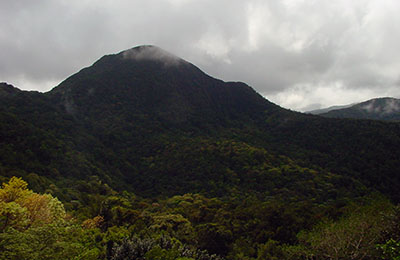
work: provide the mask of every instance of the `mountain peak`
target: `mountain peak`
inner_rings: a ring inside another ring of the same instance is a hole
[[[138,115],[149,116],[160,121],[179,124],[198,124],[200,123],[217,125],[223,122],[232,122],[233,119],[242,118],[250,119],[259,116],[255,111],[263,111],[277,108],[244,83],[225,82],[211,77],[192,64],[158,47],[150,45],[143,45],[116,54],[106,55],[89,67],[73,75],[56,87],[51,93],[64,108],[70,114],[104,118],[104,111],[108,111],[111,117],[123,114],[130,118],[133,114]]]
[[[123,51],[117,55],[122,56],[123,59],[131,59],[137,61],[156,61],[161,62],[165,65],[177,65],[184,61],[183,60],[171,53],[163,49],[153,45],[142,45],[137,47],[136,47]]]

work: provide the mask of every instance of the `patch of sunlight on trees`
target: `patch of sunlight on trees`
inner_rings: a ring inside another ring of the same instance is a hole
[[[68,217],[62,203],[56,198],[49,194],[38,194],[27,188],[28,184],[20,178],[12,177],[8,183],[4,183],[0,189],[0,259],[20,260],[27,259],[98,259],[100,254],[100,250],[84,244],[85,240],[89,241],[93,239],[88,237],[83,228],[79,225],[74,224]],[[95,225],[90,222],[89,226]]]

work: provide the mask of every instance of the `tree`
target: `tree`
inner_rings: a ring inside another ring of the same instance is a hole
[[[0,231],[3,232],[10,227],[20,230],[26,229],[32,226],[40,226],[40,225],[53,223],[61,221],[65,218],[66,214],[63,204],[56,198],[52,197],[52,195],[48,194],[41,195],[33,192],[27,188],[28,184],[20,178],[12,177],[8,183],[3,183],[2,187],[0,190],[0,214],[1,224]]]
[[[375,259],[379,257],[380,253],[376,245],[384,240],[385,231],[390,223],[385,217],[388,212],[393,211],[393,205],[388,201],[384,199],[378,198],[369,201],[363,205],[354,205],[348,209],[348,213],[337,221],[327,220],[320,223],[311,232],[303,232],[299,234],[299,239],[304,248],[304,255],[312,259],[352,259],[356,260],[369,259]]]
[[[143,238],[133,237],[130,239],[125,239],[119,243],[114,245],[112,249],[111,254],[109,257],[112,260],[125,260],[132,259],[143,260],[147,259],[162,260],[172,260],[176,259],[185,260],[222,260],[219,256],[207,254],[207,251],[196,249],[188,246],[173,238],[162,235],[156,238]]]
[[[390,239],[383,244],[379,244],[377,247],[381,250],[383,255],[382,258],[382,259],[391,260],[400,260],[400,241],[397,241],[393,239]]]
[[[21,178],[19,178],[14,176],[10,179],[8,183],[4,183],[2,184],[2,188],[0,188],[0,202],[8,203],[10,202],[14,202],[14,201],[18,203],[18,201],[22,200],[28,196],[32,194],[32,191],[27,189],[28,184]]]
[[[100,230],[96,228],[97,224],[102,222],[100,218],[93,218],[93,223],[89,223],[90,229],[84,229],[79,225],[67,220],[63,204],[56,198],[48,194],[39,194],[27,189],[28,184],[20,178],[12,177],[8,183],[4,183],[0,189],[0,259],[20,260],[29,259],[47,260],[48,259],[99,259],[102,254],[102,248],[95,243],[98,239]]]

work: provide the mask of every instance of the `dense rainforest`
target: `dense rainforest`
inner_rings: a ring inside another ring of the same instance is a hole
[[[0,83],[0,180],[2,184],[0,191],[0,259],[292,259],[396,259],[400,257],[399,195],[400,181],[400,123],[368,120],[321,118],[284,109],[268,101],[244,83],[223,81],[210,77],[192,64],[153,46],[141,46],[113,55],[106,55],[89,67],[83,69],[47,93],[23,91],[5,83]]]

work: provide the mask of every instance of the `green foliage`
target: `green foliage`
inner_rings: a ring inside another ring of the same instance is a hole
[[[102,254],[101,249],[96,247],[93,238],[88,235],[81,227],[74,224],[66,219],[66,214],[63,205],[60,201],[49,194],[40,195],[27,189],[27,183],[20,178],[12,177],[8,183],[3,183],[0,193],[0,217],[1,221],[0,238],[0,259],[97,259]]]
[[[0,231],[2,231],[7,230],[5,229],[9,227],[22,228],[28,225],[27,209],[19,205],[18,203],[14,202],[4,203],[6,202],[0,202],[0,218],[1,222]]]
[[[8,183],[3,183],[3,187],[0,190],[0,219],[2,220],[0,230],[4,232],[7,228],[12,227],[20,230],[45,224],[62,222],[65,217],[65,211],[63,205],[58,199],[53,197],[49,194],[41,195],[33,192],[27,189],[27,183],[20,178],[12,177]]]
[[[267,243],[260,245],[258,249],[257,260],[275,260],[284,259],[285,255],[284,250],[278,241],[272,240],[271,239],[267,241]]]
[[[385,231],[390,223],[385,217],[385,214],[389,214],[393,210],[393,206],[387,201],[383,199],[376,199],[368,201],[363,205],[352,205],[347,209],[347,213],[337,221],[328,220],[320,223],[310,232],[304,232],[299,235],[299,239],[302,244],[311,251],[305,251],[306,256],[310,257],[312,256],[318,259],[376,259],[380,254],[375,245],[384,240]]]
[[[290,259],[338,257],[348,259],[366,256],[373,258],[396,256],[396,243],[400,240],[399,215],[386,200],[358,206],[353,203],[377,190],[395,202],[399,202],[400,124],[366,121],[325,119],[284,110],[266,100],[243,83],[226,83],[213,79],[187,62],[178,67],[167,67],[157,62],[122,59],[120,55],[110,55],[103,58],[90,67],[69,78],[49,93],[25,92],[0,83],[0,181],[5,182],[0,190],[0,259],[104,259],[114,257],[125,258],[137,253],[141,258],[162,259],[218,259],[218,255],[230,259]],[[22,177],[30,183],[30,190],[22,179],[13,176]]]
[[[19,178],[12,178],[0,191],[3,200],[1,210],[3,223],[8,223],[0,234],[0,259],[70,259],[193,259],[197,260],[222,259],[219,255],[231,259],[317,259],[396,259],[400,232],[398,222],[400,211],[387,200],[379,196],[352,201],[338,205],[337,203],[324,205],[297,200],[293,202],[274,199],[261,200],[254,196],[226,199],[208,198],[199,194],[187,194],[174,196],[169,198],[150,201],[126,192],[100,196],[99,214],[86,219],[79,223],[72,219],[66,217],[62,204],[50,195],[41,195],[27,189],[27,183]],[[16,200],[6,203],[4,198]]]
[[[120,243],[113,246],[110,258],[112,260],[117,260],[134,259],[143,260],[147,259],[162,260],[188,259],[201,260],[219,260],[222,259],[214,255],[209,255],[206,251],[198,250],[191,248],[186,245],[182,244],[178,241],[165,236],[161,236],[157,238],[145,238],[143,239],[136,237],[124,240]]]
[[[66,225],[51,224],[39,227],[32,227],[23,231],[19,231],[12,228],[7,230],[5,233],[0,233],[0,259],[27,259],[36,259],[40,260],[49,259],[98,259],[103,254],[102,249],[94,246],[93,237],[88,237],[82,229],[73,225]]]
[[[20,178],[14,177],[12,177],[9,181],[8,183],[4,183],[2,184],[2,188],[0,190],[0,201],[4,202],[5,203],[24,200],[26,197],[32,194],[32,191],[28,190],[27,187],[28,184]]]
[[[389,260],[400,260],[400,241],[395,241],[394,239],[390,239],[383,244],[379,244],[378,243],[377,248],[381,250],[383,254],[382,259]]]

